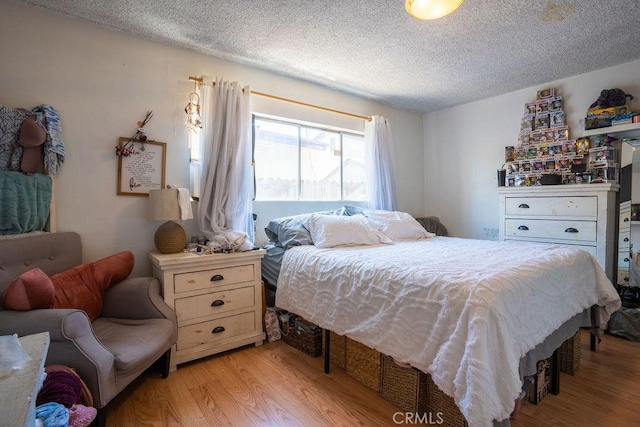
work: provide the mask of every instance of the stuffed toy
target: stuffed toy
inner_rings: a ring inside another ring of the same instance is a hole
[[[37,173],[43,157],[43,145],[46,140],[46,130],[39,125],[36,120],[34,115],[28,114],[25,110],[21,110],[27,115],[20,128],[17,144],[23,148],[22,158],[21,159],[20,170],[25,173]]]
[[[622,106],[626,104],[627,100],[631,100],[635,97],[629,94],[625,94],[625,92],[617,88],[612,89],[606,89],[601,91],[600,95],[596,101],[591,104],[590,108],[598,107],[599,108],[604,108],[617,107]]]

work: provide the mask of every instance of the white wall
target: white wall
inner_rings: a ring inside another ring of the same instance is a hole
[[[255,90],[366,116],[377,114],[389,117],[397,147],[399,195],[399,208],[415,215],[424,215],[424,193],[422,116],[330,90],[217,59],[139,39],[77,20],[9,1],[0,2],[0,104],[28,108],[44,103],[53,105],[60,113],[67,157],[54,186],[57,203],[57,227],[59,231],[78,231],[83,239],[85,261],[95,260],[121,250],[133,250],[137,260],[134,274],[145,274],[151,271],[146,255],[153,247],[153,235],[159,224],[145,219],[147,197],[116,195],[117,161],[114,148],[120,136],[130,137],[148,110],[154,110],[154,117],[146,127],[150,138],[167,143],[167,184],[188,187],[189,175],[187,138],[184,109],[193,86],[187,77],[205,75],[218,76],[248,84]],[[295,110],[300,119],[322,123],[333,121],[343,125],[351,119],[254,98],[254,104],[258,112],[284,115]],[[268,219],[293,213],[288,205],[277,207],[257,207],[261,228]],[[198,234],[194,220],[186,224],[188,235]],[[303,206],[314,211],[316,206]]]
[[[463,237],[497,240],[499,219],[496,170],[504,164],[504,147],[516,144],[525,103],[534,101],[537,90],[553,86],[564,99],[564,108],[572,139],[580,136],[584,126],[579,124],[591,103],[596,100],[602,89],[619,88],[640,98],[640,60],[629,63],[553,82],[425,115],[424,125],[425,143],[425,189],[426,211],[440,216],[452,235]]]

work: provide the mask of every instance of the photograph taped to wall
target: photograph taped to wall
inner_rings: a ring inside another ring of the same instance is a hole
[[[150,190],[161,189],[165,187],[166,153],[166,143],[155,141],[133,141],[133,153],[128,156],[118,156],[118,172],[117,195],[133,195],[148,196]],[[119,146],[126,144],[131,139],[121,137],[119,140]]]

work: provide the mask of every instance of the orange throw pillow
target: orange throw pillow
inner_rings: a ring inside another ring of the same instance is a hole
[[[84,310],[92,321],[98,318],[102,309],[104,293],[110,286],[121,281],[129,276],[134,266],[134,254],[128,250],[91,263],[83,264],[61,273],[51,276],[51,280],[55,289],[55,296],[52,308],[72,308]]]
[[[3,295],[3,304],[6,309],[25,311],[36,309],[44,309],[52,307],[55,295],[55,289],[51,280],[40,268],[35,268],[22,274],[7,287]]]
[[[102,309],[104,293],[110,286],[123,280],[131,274],[135,262],[133,253],[129,251],[124,251],[97,261],[81,265],[49,277],[40,268],[35,268],[24,273],[15,280],[8,286],[3,295],[3,306],[8,309],[25,311],[35,309],[58,308],[70,308],[84,310],[92,321],[99,317]]]

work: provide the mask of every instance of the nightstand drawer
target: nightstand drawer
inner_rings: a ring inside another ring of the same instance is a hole
[[[596,241],[596,221],[584,221],[560,220],[556,221],[542,220],[505,219],[505,236],[530,237],[563,240],[587,241],[592,242]]]
[[[505,200],[505,215],[522,215],[531,216],[535,215],[546,216],[566,216],[597,217],[597,197],[593,196],[587,196],[583,197],[507,197]]]
[[[207,289],[213,286],[219,286],[245,282],[255,281],[254,265],[241,265],[232,267],[177,274],[175,275],[174,284],[174,289],[176,293],[198,290],[203,289]]]
[[[178,332],[177,349],[178,351],[205,344],[212,344],[230,338],[234,338],[243,334],[254,332],[257,330],[255,314],[252,310],[251,312],[239,314],[197,324],[179,328]]]
[[[241,288],[218,292],[214,292],[196,296],[184,298],[175,299],[175,309],[178,321],[184,321],[206,316],[219,314],[242,308],[251,307],[255,306],[255,286],[249,286]]]

